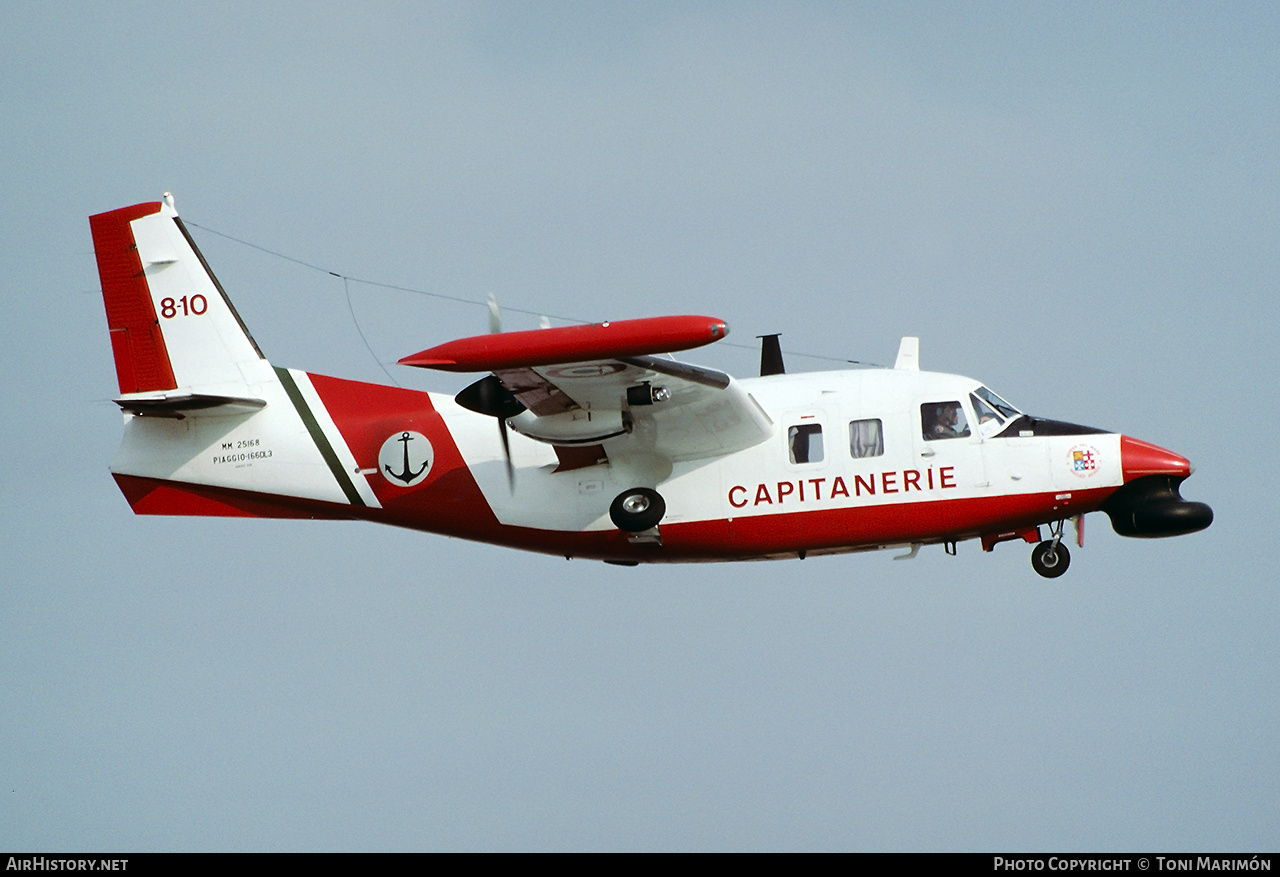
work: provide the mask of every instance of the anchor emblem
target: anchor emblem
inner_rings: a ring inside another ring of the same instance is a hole
[[[416,432],[404,431],[397,435],[393,435],[384,442],[379,454],[380,467],[388,479],[392,479],[404,486],[411,486],[420,482],[424,479],[432,463],[432,448],[426,437]],[[411,457],[410,442],[414,443],[413,459],[422,461],[415,470]]]

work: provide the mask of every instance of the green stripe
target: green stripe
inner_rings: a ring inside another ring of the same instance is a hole
[[[361,506],[365,505],[349,475],[343,468],[332,446],[306,402],[291,374],[285,368],[273,367],[293,404],[294,404],[317,448],[351,504]]]

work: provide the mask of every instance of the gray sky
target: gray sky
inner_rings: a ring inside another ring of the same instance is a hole
[[[1276,850],[1280,816],[1280,607],[1269,546],[1278,523],[1275,283],[1280,279],[1280,12],[1274,4],[541,4],[6,4],[0,8],[0,324],[4,331],[0,447],[9,461],[0,531],[0,848],[41,850],[604,849]],[[901,334],[920,335],[923,367],[976,376],[1028,412],[1120,430],[1189,455],[1198,469],[1182,492],[1215,508],[1211,529],[1179,540],[1122,540],[1096,515],[1066,578],[1039,580],[1018,543],[896,562],[886,553],[776,563],[629,569],[538,556],[365,524],[134,517],[106,471],[121,436],[115,380],[86,216],[168,191],[263,349],[276,364],[378,381],[456,392],[467,378],[416,374],[389,363],[437,342],[485,331],[485,308],[353,283],[350,302],[376,358],[362,344],[340,280],[216,236],[208,228],[349,276],[507,306],[507,328],[533,328],[537,312],[590,321],[692,311],[726,318],[734,335],[689,359],[750,376],[758,363],[753,335],[780,330],[791,370],[832,367],[813,355],[891,364]]]

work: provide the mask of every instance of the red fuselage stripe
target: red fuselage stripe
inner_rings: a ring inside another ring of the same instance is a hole
[[[547,554],[587,558],[665,562],[688,560],[732,560],[803,551],[859,550],[895,544],[955,541],[1022,528],[1095,510],[1114,488],[1077,491],[1066,505],[1050,494],[954,499],[661,524],[662,544],[629,542],[628,534],[614,529],[571,532],[502,525],[495,518],[469,476],[455,470],[441,476],[435,488],[404,491],[404,500],[382,510],[121,475],[114,476],[134,510],[140,514],[363,519]]]

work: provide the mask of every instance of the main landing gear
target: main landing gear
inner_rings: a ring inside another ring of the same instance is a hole
[[[619,529],[633,533],[639,533],[655,527],[665,514],[665,502],[659,493],[649,488],[632,488],[621,493],[614,499],[610,507],[610,518]]]
[[[1068,569],[1070,562],[1070,555],[1065,545],[1061,544],[1065,521],[1060,520],[1054,524],[1050,524],[1050,531],[1053,538],[1040,543],[1032,551],[1031,562],[1034,570],[1043,577],[1054,578],[1061,576]]]

